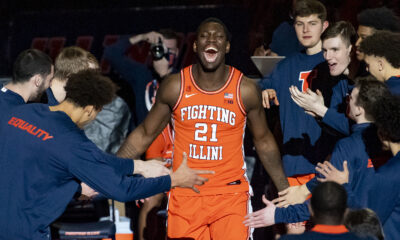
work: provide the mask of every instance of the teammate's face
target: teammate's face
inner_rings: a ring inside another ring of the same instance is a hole
[[[364,55],[364,60],[366,64],[366,70],[373,76],[378,80],[383,82],[385,80],[382,67],[382,62],[380,58],[375,56],[368,55]]]
[[[330,74],[333,76],[337,76],[345,72],[350,62],[351,45],[347,46],[340,35],[333,38],[325,39],[322,44],[323,54],[324,52],[324,57],[327,62],[329,66]]]
[[[229,52],[230,48],[230,45],[224,30],[223,26],[218,23],[214,22],[209,22],[200,26],[196,41],[194,43],[193,48],[194,52],[196,52],[201,65],[206,69],[211,71],[214,70],[222,64],[220,63],[224,63],[225,58],[225,54]]]
[[[349,96],[348,109],[348,117],[355,121],[356,121],[357,116],[359,116],[360,112],[360,107],[356,105],[356,100],[358,97],[359,90],[358,88],[354,88]]]
[[[369,27],[361,25],[358,26],[357,32],[358,38],[355,44],[356,48],[356,56],[359,61],[362,61],[364,58],[364,54],[357,49],[359,48],[361,43],[366,37],[371,36],[374,32],[374,28]]]
[[[306,48],[311,48],[317,45],[320,41],[320,37],[321,35],[328,25],[327,21],[323,23],[316,13],[311,15],[306,17],[296,17],[294,25],[297,37],[301,44]]]

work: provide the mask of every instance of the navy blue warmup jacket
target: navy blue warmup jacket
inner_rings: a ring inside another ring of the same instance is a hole
[[[103,152],[96,147],[64,112],[56,111],[50,111],[48,105],[40,104],[30,104],[16,107],[10,113],[0,117],[0,135],[4,136],[0,142],[0,239],[47,239],[49,224],[55,220],[63,211],[77,190],[81,181],[105,196],[120,201],[129,201],[144,198],[170,189],[171,181],[169,176],[148,179],[126,175],[133,172],[134,168],[132,160],[118,158]]]
[[[349,206],[354,207],[362,207],[366,205],[367,195],[366,188],[374,178],[375,174],[375,167],[381,166],[385,161],[385,156],[381,149],[381,145],[376,133],[376,128],[371,123],[365,123],[361,124],[356,124],[352,126],[352,135],[346,138],[341,139],[336,145],[331,157],[331,164],[341,171],[343,170],[343,161],[347,159],[350,176],[349,177],[349,183],[345,186],[348,191]],[[310,219],[310,214],[307,207],[308,201],[302,204],[293,205],[286,208],[277,208],[275,214],[275,220],[277,223],[282,222],[298,222]],[[318,183],[315,178],[306,184],[311,191]]]
[[[308,87],[315,91],[318,89],[323,93],[325,106],[332,107],[337,109],[348,92],[348,83],[347,79],[341,77],[331,77],[326,63],[321,52],[313,55],[308,55],[302,52],[292,55],[279,62],[271,75],[259,82],[262,89],[275,89],[280,105],[280,120],[283,136],[283,145],[282,156],[284,169],[287,176],[291,176],[299,174],[304,174],[315,173],[315,165],[324,160],[332,150],[338,138],[328,127],[313,117],[309,115],[291,99],[289,88],[292,85],[297,86],[299,90],[305,91]]]

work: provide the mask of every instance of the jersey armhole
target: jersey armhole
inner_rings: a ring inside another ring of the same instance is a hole
[[[180,89],[180,93],[178,99],[176,103],[172,109],[172,112],[175,111],[178,106],[179,105],[183,95],[185,85],[184,87],[184,69],[182,69],[180,73],[181,83]]]
[[[240,74],[237,86],[237,95],[236,93],[237,98],[237,102],[240,110],[245,117],[247,114],[245,110],[244,104],[243,104],[241,95],[240,86],[243,78],[241,77],[243,77],[243,73],[241,73],[241,76]]]

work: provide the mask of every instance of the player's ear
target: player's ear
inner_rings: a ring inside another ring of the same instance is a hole
[[[36,87],[40,87],[44,79],[39,75],[41,74],[35,74],[32,78],[34,83]]]
[[[382,59],[380,58],[378,58],[377,63],[378,63],[378,67],[379,71],[385,70],[384,69],[384,64]]]
[[[85,112],[89,115],[87,116],[91,116],[94,112],[95,109],[93,105],[88,105],[84,107],[84,112]]]
[[[352,50],[352,44],[350,44],[350,47],[349,45],[347,52],[348,50],[348,52],[349,57]]]
[[[329,23],[328,21],[324,21],[323,24],[323,33],[326,29],[327,27],[328,29]]]
[[[226,53],[229,53],[230,51],[230,42],[228,41],[226,45]]]
[[[197,41],[194,41],[193,46],[193,50],[196,54],[197,52]]]

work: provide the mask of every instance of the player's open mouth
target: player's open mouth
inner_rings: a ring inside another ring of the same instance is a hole
[[[218,50],[214,47],[207,47],[204,52],[204,55],[207,62],[215,62],[216,59],[218,55]]]
[[[337,65],[337,63],[328,63],[329,69],[331,70],[335,69],[335,68]]]

